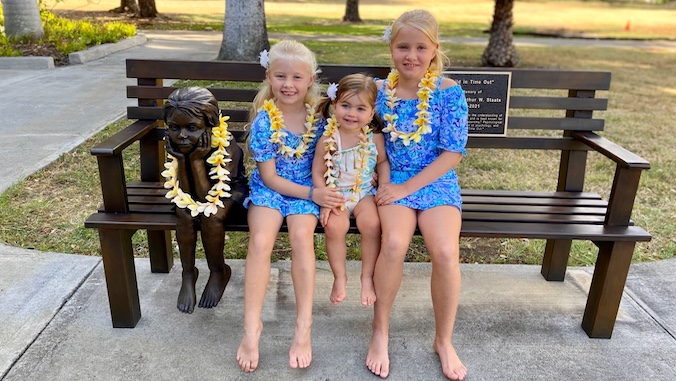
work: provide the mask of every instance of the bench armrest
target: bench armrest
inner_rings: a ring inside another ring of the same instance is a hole
[[[138,120],[112,136],[97,145],[90,150],[91,154],[95,156],[108,156],[119,155],[126,147],[139,140],[148,133],[158,126],[157,121],[149,120]]]
[[[650,168],[649,162],[635,154],[604,138],[592,132],[573,132],[572,136],[615,162],[617,165],[610,194],[604,223],[608,226],[627,226],[632,224],[631,220],[631,216],[635,199],[637,194],[642,171]]]
[[[102,142],[91,149],[91,154],[97,157],[98,166],[103,199],[103,207],[106,213],[129,213],[129,207],[127,195],[126,181],[122,151],[134,143],[140,140],[141,168],[141,174],[142,180],[159,181],[160,155],[164,158],[164,152],[158,145],[152,133],[158,126],[158,122],[154,120],[138,120]]]
[[[582,142],[593,149],[614,161],[619,165],[626,168],[633,168],[650,169],[650,163],[644,159],[607,139],[589,131],[585,131],[583,132],[573,132],[572,137]]]

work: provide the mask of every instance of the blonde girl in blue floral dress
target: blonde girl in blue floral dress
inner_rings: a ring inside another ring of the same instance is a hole
[[[259,340],[263,328],[261,314],[271,269],[270,258],[274,243],[282,223],[286,219],[292,251],[292,263],[291,270],[295,294],[297,316],[289,357],[290,368],[307,368],[312,360],[311,340],[312,310],[315,274],[314,231],[318,222],[319,206],[338,207],[344,199],[336,190],[324,188],[313,191],[311,171],[315,146],[325,127],[315,120],[313,107],[320,94],[315,78],[317,64],[313,53],[306,46],[294,41],[281,41],[272,47],[269,53],[261,53],[261,63],[266,69],[266,78],[254,101],[254,108],[258,111],[251,124],[249,148],[257,165],[250,177],[250,195],[245,201],[250,232],[245,270],[244,293],[244,332],[237,354],[237,361],[242,371],[251,372],[257,368],[259,360]]]
[[[373,78],[360,74],[352,74],[341,79],[337,85],[333,84],[329,87],[328,96],[318,107],[328,122],[324,134],[318,142],[313,165],[313,182],[317,189],[324,187],[337,189],[345,198],[345,203],[338,209],[320,208],[320,221],[325,231],[327,255],[334,277],[334,282],[329,299],[334,305],[345,299],[347,278],[346,265],[346,236],[350,223],[350,215],[354,215],[361,239],[361,256],[362,260],[361,283],[361,304],[372,305],[376,299],[373,283],[373,274],[377,257],[380,250],[381,231],[377,207],[374,200],[375,190],[373,183],[373,175],[377,168],[378,178],[381,183],[389,183],[389,164],[387,160],[380,123],[374,122],[375,106],[377,91]]]
[[[416,226],[420,229],[432,263],[431,290],[435,319],[435,337],[432,347],[438,355],[444,375],[451,380],[461,380],[465,378],[467,370],[460,360],[452,343],[452,336],[460,292],[459,239],[461,224],[461,199],[457,176],[453,170],[466,153],[465,146],[467,139],[467,104],[462,89],[452,79],[442,77],[441,71],[447,59],[439,49],[438,26],[434,16],[422,9],[403,13],[393,24],[388,38],[393,67],[387,79],[376,81],[379,89],[375,112],[383,118],[387,154],[391,165],[390,183],[379,186],[375,199],[378,205],[383,235],[382,247],[376,263],[374,282],[377,299],[374,305],[373,332],[366,360],[367,368],[384,379],[390,374],[388,346],[390,313],[397,293],[402,281],[404,259]]]

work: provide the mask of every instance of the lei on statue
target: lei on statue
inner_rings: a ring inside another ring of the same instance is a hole
[[[226,168],[226,164],[232,161],[226,148],[229,147],[232,136],[228,129],[227,121],[230,116],[219,116],[219,125],[212,128],[211,144],[212,148],[217,148],[205,161],[213,167],[209,172],[210,179],[217,181],[211,188],[205,198],[207,202],[195,201],[189,193],[183,191],[180,187],[177,177],[178,164],[175,157],[168,155],[168,161],[164,165],[166,169],[161,173],[167,180],[164,184],[164,188],[169,189],[165,197],[169,199],[180,208],[185,208],[189,209],[192,217],[195,217],[201,213],[206,217],[217,213],[219,207],[224,208],[223,199],[231,197],[229,181],[230,172]]]
[[[419,90],[416,92],[419,101],[416,114],[417,118],[412,124],[419,127],[413,132],[400,132],[396,127],[398,117],[394,110],[400,99],[396,95],[396,88],[399,78],[399,73],[397,69],[392,69],[387,78],[385,83],[386,105],[390,110],[383,116],[386,126],[382,131],[390,134],[390,140],[395,141],[400,138],[406,147],[412,142],[416,143],[420,142],[422,136],[432,131],[429,122],[429,103],[431,94],[435,90],[439,77],[438,72],[429,68],[425,75],[420,81],[418,85]]]

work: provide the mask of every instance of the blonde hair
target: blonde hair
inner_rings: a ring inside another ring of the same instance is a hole
[[[309,75],[316,75],[319,71],[317,62],[314,53],[304,45],[299,42],[291,40],[283,40],[272,46],[268,55],[269,59],[268,67],[272,67],[277,60],[294,60],[307,65]],[[250,117],[253,120],[266,101],[274,98],[271,86],[267,79],[262,82],[261,87],[254,99]],[[304,102],[313,106],[320,97],[321,89],[316,79],[307,91]]]
[[[420,9],[404,12],[393,23],[391,30],[390,47],[395,40],[398,34],[404,26],[409,26],[414,28],[425,34],[436,47],[436,53],[430,64],[430,68],[441,72],[450,62],[449,58],[437,47],[440,46],[439,29],[437,20],[430,12]]]

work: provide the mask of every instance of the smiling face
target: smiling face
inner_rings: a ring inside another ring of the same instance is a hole
[[[276,59],[270,66],[266,73],[266,77],[270,84],[273,95],[280,104],[278,106],[285,105],[292,106],[304,103],[305,97],[315,78],[308,65],[298,60],[286,59]]]
[[[356,93],[354,94],[344,96],[337,100],[334,106],[334,110],[336,119],[340,126],[340,129],[346,132],[359,133],[362,127],[370,123],[374,115],[375,110],[362,93]]]
[[[438,45],[433,42],[425,33],[409,25],[404,25],[390,44],[390,51],[394,66],[400,73],[403,78],[419,80],[424,76],[437,51]]]
[[[198,143],[200,137],[203,135],[207,128],[204,119],[193,115],[177,108],[166,120],[168,131],[168,136],[173,146],[183,154],[187,154],[193,150]]]

